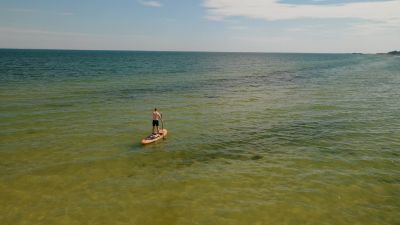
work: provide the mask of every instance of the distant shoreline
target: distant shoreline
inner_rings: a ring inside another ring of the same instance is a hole
[[[272,52],[250,51],[194,51],[172,50],[125,50],[93,49],[59,49],[53,48],[55,49],[37,48],[0,48],[0,50],[16,50],[21,51],[19,50],[38,51],[76,51],[99,52],[159,52],[182,53],[234,53],[265,54],[342,54],[365,55],[384,55],[388,54],[393,55],[399,55],[400,51],[393,51],[386,53],[371,53],[349,52],[336,52],[338,53],[330,52]],[[396,54],[391,54],[394,52]]]

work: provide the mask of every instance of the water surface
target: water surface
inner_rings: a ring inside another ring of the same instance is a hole
[[[34,50],[0,50],[0,200],[0,224],[244,224],[400,224],[400,57],[340,54],[282,54],[83,51]],[[167,139],[152,145],[141,146],[139,141],[151,131],[151,112],[155,106],[162,111],[169,134]]]

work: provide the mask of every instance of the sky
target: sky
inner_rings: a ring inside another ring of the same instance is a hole
[[[0,0],[0,48],[68,49],[178,51],[261,52],[298,52],[345,53],[352,52],[373,53],[400,50],[400,0],[34,0]]]

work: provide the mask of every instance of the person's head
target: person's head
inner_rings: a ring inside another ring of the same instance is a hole
[[[157,111],[157,108],[154,108],[154,111]]]

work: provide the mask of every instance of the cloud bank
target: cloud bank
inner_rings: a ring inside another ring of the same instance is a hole
[[[367,20],[378,22],[400,23],[400,1],[398,0],[374,2],[356,2],[344,4],[326,5],[301,5],[280,3],[276,0],[205,0],[204,6],[207,10],[208,16],[209,19],[220,20],[230,17],[245,17],[258,19],[262,19],[270,21],[279,20],[286,20],[308,18],[351,18]]]
[[[160,7],[163,5],[160,2],[151,0],[145,1],[146,0],[141,0],[138,2],[144,6],[149,7]]]

